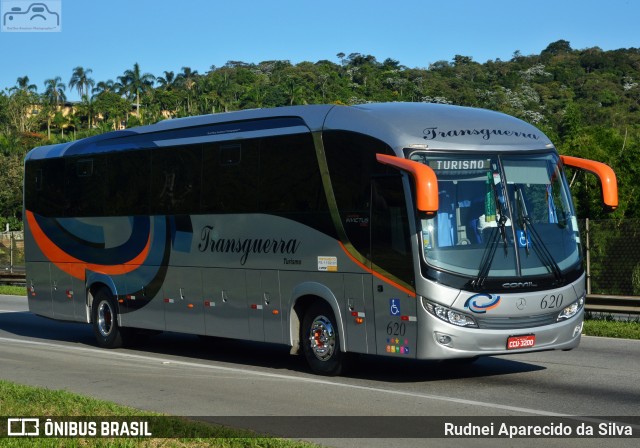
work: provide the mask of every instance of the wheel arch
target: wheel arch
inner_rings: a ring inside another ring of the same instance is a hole
[[[299,354],[301,349],[300,330],[303,319],[306,312],[312,304],[319,302],[325,302],[332,310],[337,324],[340,337],[340,349],[346,353],[346,335],[342,310],[334,293],[326,286],[322,284],[314,282],[305,282],[295,287],[292,296],[291,304],[289,312],[289,342],[291,346],[291,354]]]
[[[88,322],[92,323],[92,311],[93,301],[98,290],[103,288],[108,290],[112,295],[113,297],[117,297],[118,293],[116,286],[112,278],[105,274],[91,272],[87,272],[86,277],[86,289],[87,293],[86,296],[87,300],[86,307],[87,308]],[[119,304],[118,300],[114,300],[118,309],[118,318],[120,315]]]

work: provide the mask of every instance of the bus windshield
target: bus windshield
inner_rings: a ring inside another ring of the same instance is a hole
[[[439,154],[427,152],[413,152],[410,159],[427,165],[434,170],[438,179],[439,208],[436,216],[420,220],[423,259],[430,267],[477,279],[520,276],[529,277],[553,275],[559,281],[562,273],[582,262],[577,222],[566,183],[559,165],[559,157],[553,153],[518,155]]]

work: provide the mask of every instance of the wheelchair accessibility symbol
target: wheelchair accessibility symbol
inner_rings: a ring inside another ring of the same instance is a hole
[[[518,246],[522,248],[527,247],[531,247],[531,241],[529,235],[529,234],[522,230],[517,230]]]
[[[393,316],[398,316],[401,314],[400,307],[400,300],[395,298],[391,298],[393,299],[390,299],[390,315]]]

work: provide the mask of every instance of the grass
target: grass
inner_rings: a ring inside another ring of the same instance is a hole
[[[1,445],[5,447],[164,447],[208,447],[231,448],[249,447],[262,448],[315,448],[319,446],[310,443],[273,438],[259,437],[248,431],[238,430],[192,421],[179,417],[162,416],[162,425],[174,434],[198,434],[193,438],[28,438],[24,437],[14,438],[3,438]],[[43,425],[46,417],[65,417],[82,416],[111,417],[131,417],[141,420],[161,417],[161,414],[147,412],[59,390],[49,390],[45,388],[20,385],[0,380],[0,415],[12,418],[33,416],[42,418],[40,434],[44,433]]]
[[[0,295],[14,295],[25,296],[26,294],[26,287],[24,286],[2,285],[0,285]]]
[[[608,314],[597,314],[587,313],[584,323],[583,334],[591,336],[632,339],[640,339],[640,316],[633,318],[630,317],[626,320],[617,320],[612,316]]]

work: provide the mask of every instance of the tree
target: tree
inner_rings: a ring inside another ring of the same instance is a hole
[[[16,86],[13,87],[8,91],[13,92],[20,91],[29,93],[29,92],[33,93],[37,92],[37,86],[34,84],[29,84],[29,79],[28,75],[23,77],[18,77],[17,80]]]
[[[46,101],[58,108],[66,99],[65,91],[66,85],[61,82],[61,77],[57,75],[57,77],[50,79],[45,80],[45,90],[44,94]]]
[[[87,118],[87,125],[88,129],[92,129],[94,122],[94,118],[97,112],[95,102],[95,97],[91,97],[87,95],[84,95],[81,102],[76,106],[78,115],[81,117],[83,116]]]
[[[122,89],[122,85],[111,80],[101,81],[96,84],[96,86],[92,89],[92,93],[95,95],[99,94],[103,92],[116,92]]]
[[[73,70],[72,76],[69,82],[69,88],[76,88],[78,92],[80,98],[89,93],[89,88],[95,86],[95,81],[89,77],[89,74],[92,73],[92,69],[85,69],[80,66],[76,66]]]
[[[110,129],[119,129],[120,122],[127,116],[130,110],[130,103],[118,94],[114,92],[105,91],[95,96],[94,103],[96,114],[100,114],[104,122],[108,124]]]
[[[140,110],[140,95],[150,89],[155,81],[155,77],[149,73],[142,74],[138,62],[134,63],[133,69],[126,70],[122,76],[118,78],[122,85],[122,91],[130,98],[135,96],[136,114],[140,118],[139,108]]]
[[[22,181],[23,163],[24,153],[20,154],[10,154],[0,157],[0,218],[15,222],[21,217],[22,211]]]
[[[173,71],[164,71],[164,77],[157,77],[156,80],[161,89],[170,90],[176,80],[176,77]]]
[[[58,76],[54,78],[45,80],[45,91],[43,95],[43,103],[41,111],[41,115],[46,116],[47,128],[47,135],[50,140],[51,134],[50,128],[53,115],[60,110],[62,102],[66,101],[66,96],[64,92],[66,88],[65,84],[61,82],[61,77]]]
[[[192,110],[191,95],[197,83],[198,77],[198,72],[193,70],[189,67],[181,67],[182,73],[178,74],[175,82],[186,90],[187,100],[187,113],[191,114]]]
[[[559,40],[552,43],[547,46],[546,49],[541,52],[541,56],[551,56],[558,55],[564,53],[570,53],[573,51],[570,45],[570,42],[565,40]]]
[[[37,107],[39,103],[39,98],[34,92],[29,89],[30,85],[27,89],[17,89],[13,91],[9,98],[6,111],[11,127],[18,132],[23,133],[32,130],[37,121]]]

